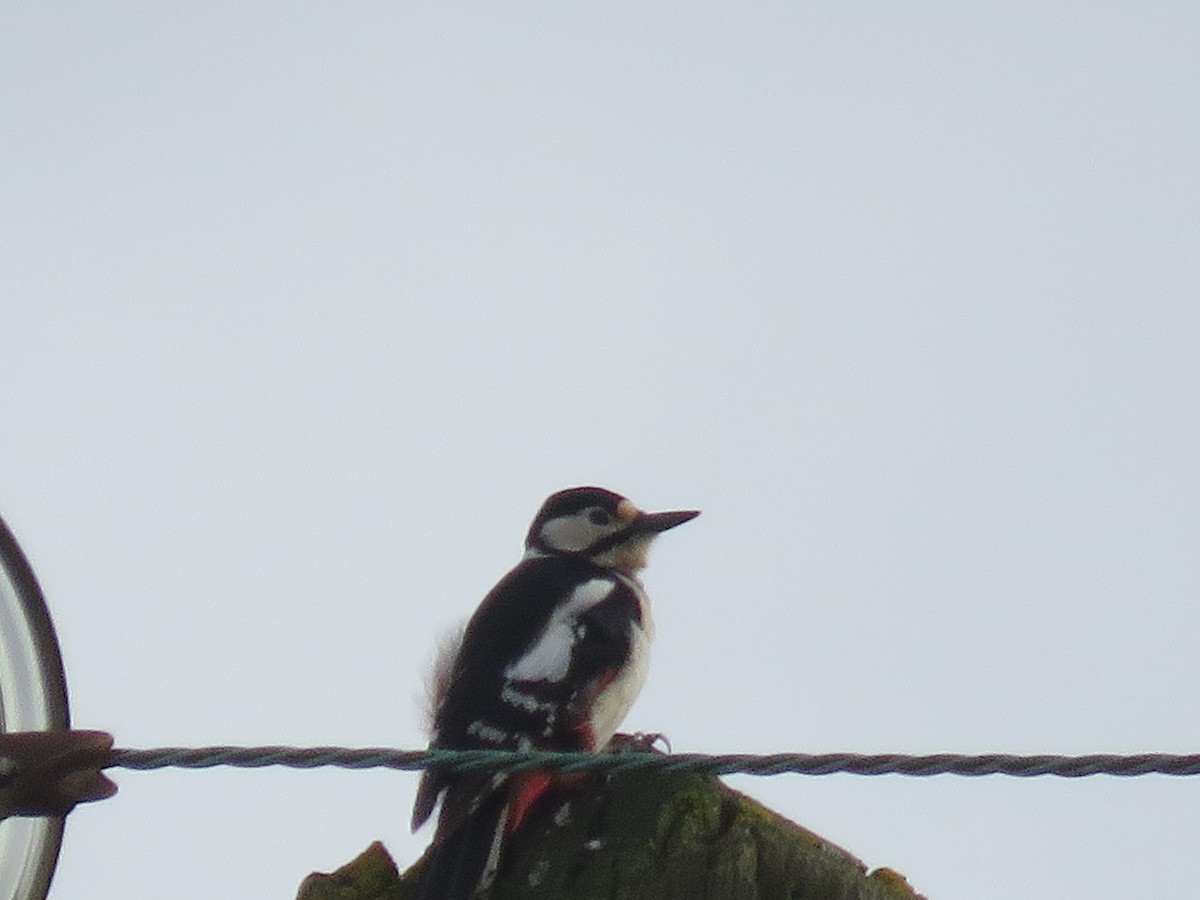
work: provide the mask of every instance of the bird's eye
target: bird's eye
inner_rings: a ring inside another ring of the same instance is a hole
[[[611,521],[611,517],[609,513],[603,509],[599,508],[594,508],[588,512],[589,521],[593,524],[599,526],[608,525]]]

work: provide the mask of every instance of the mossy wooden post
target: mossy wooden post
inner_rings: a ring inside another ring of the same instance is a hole
[[[834,900],[921,900],[903,878],[887,868],[870,872],[852,855],[735,791],[708,775],[649,773],[597,776],[540,806],[513,839],[489,900]],[[419,861],[402,876],[378,842],[336,873],[310,875],[301,886],[298,900],[409,900],[421,865]],[[397,810],[398,824],[406,817]]]

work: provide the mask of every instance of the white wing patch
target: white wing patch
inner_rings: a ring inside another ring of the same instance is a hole
[[[538,637],[523,655],[505,669],[505,677],[519,681],[535,681],[558,682],[567,676],[575,644],[581,636],[579,617],[588,610],[605,600],[616,587],[616,582],[607,578],[597,578],[585,582],[575,589],[569,598],[556,609]]]

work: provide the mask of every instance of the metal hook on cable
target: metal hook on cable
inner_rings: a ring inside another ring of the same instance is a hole
[[[0,518],[0,900],[41,900],[46,897],[57,861],[66,814],[79,802],[102,799],[115,793],[117,787],[100,771],[110,756],[112,736],[100,731],[69,731],[69,713],[65,677],[58,642],[42,592],[25,555],[5,523]]]

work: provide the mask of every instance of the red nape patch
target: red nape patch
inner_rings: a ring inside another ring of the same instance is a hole
[[[513,776],[513,783],[511,789],[509,811],[506,827],[508,833],[515,832],[534,804],[551,786],[553,777],[549,771],[541,770],[533,770]]]

